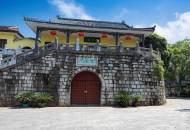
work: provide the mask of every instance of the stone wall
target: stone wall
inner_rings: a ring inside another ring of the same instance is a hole
[[[134,95],[141,95],[142,97],[141,105],[157,105],[165,103],[165,87],[163,81],[159,81],[157,77],[153,74],[153,57],[146,57],[138,55],[127,55],[129,54],[121,55],[108,53],[104,54],[92,52],[88,53],[66,52],[55,52],[46,56],[23,64],[18,66],[13,67],[2,72],[0,76],[0,105],[3,106],[13,105],[15,100],[14,97],[16,94],[27,91],[42,91],[47,92],[53,95],[56,99],[55,105],[63,106],[66,105],[70,105],[70,100],[71,82],[74,76],[78,73],[84,71],[89,71],[93,72],[100,78],[101,82],[101,105],[110,105],[114,103],[114,98],[117,93],[121,90],[125,90],[130,92]],[[76,66],[76,56],[93,56],[97,57],[98,61],[98,66],[94,66],[90,67]]]
[[[190,81],[179,81],[181,82],[173,81],[165,81],[166,91],[166,96],[169,97],[190,97]]]

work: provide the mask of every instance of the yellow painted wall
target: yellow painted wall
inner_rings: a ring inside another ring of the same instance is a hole
[[[22,48],[27,46],[28,47],[34,48],[35,44],[35,40],[25,38],[21,39],[18,39],[14,33],[8,32],[0,32],[0,39],[7,39],[7,41],[6,48],[13,49],[15,49],[19,47],[19,46],[22,47]],[[131,36],[132,38],[129,40],[127,40],[125,36],[121,36],[119,40],[120,44],[121,42],[124,47],[136,47],[138,43],[138,38]],[[115,38],[112,36],[108,35],[107,37],[100,37],[100,42],[102,45],[109,46],[115,46]],[[41,41],[40,46],[43,47],[46,41],[47,42],[54,42],[55,38],[55,36],[53,36],[47,33],[41,33],[40,35],[40,39]],[[76,42],[78,35],[78,33],[72,33],[70,36],[70,45],[73,46]],[[65,44],[66,42],[66,38],[65,34],[61,33],[57,35],[59,43]],[[85,42],[84,41],[84,37],[80,36],[79,39],[80,44],[89,44]]]
[[[49,34],[43,34],[43,32],[40,36],[41,43],[40,46],[44,46],[45,44],[45,42],[54,42],[56,37],[57,36],[53,36]],[[58,34],[57,39],[58,37],[58,42],[62,44],[66,43],[66,40],[65,35],[61,34],[63,35]]]
[[[84,42],[84,37],[82,36],[78,36],[78,34],[76,33],[71,33],[69,39],[70,40],[69,44],[72,46],[74,46],[77,41],[77,36],[79,39],[79,43],[82,44],[88,44]]]
[[[130,48],[135,47],[138,45],[138,39],[136,37],[132,36],[131,37],[130,35],[131,39],[126,39],[126,36],[121,36],[119,40],[120,44],[121,42],[123,47],[130,47],[128,48],[132,47]]]
[[[17,37],[16,37],[15,33],[7,32],[0,32],[0,39],[7,39],[7,43],[5,47],[9,49],[17,49],[19,47],[23,48],[24,47],[29,47],[34,48],[35,44],[35,40],[26,38],[20,38],[20,39]]]
[[[0,39],[7,39],[7,44],[4,46],[7,48],[13,49],[12,48],[11,46],[13,45],[13,42],[16,37],[14,33],[4,32],[0,32]]]
[[[138,43],[138,38],[137,38],[133,36],[132,35],[130,40],[128,40],[127,41],[126,36],[122,36],[119,38],[119,42],[125,47],[136,47]],[[100,37],[100,42],[102,45],[109,46],[114,46],[116,45],[115,41],[116,43],[114,36],[109,35],[106,37]],[[79,37],[79,39],[80,44],[89,44],[85,42],[84,41],[84,37],[82,36],[78,37],[78,33],[71,33],[69,40],[70,39],[69,45],[74,46],[77,40],[77,36],[78,38]],[[55,36],[50,36],[52,35],[45,33],[47,34],[43,34],[42,32],[40,39],[41,39],[41,46],[44,46],[45,42],[53,42],[55,40]],[[58,37],[59,43],[65,44],[66,42],[66,36],[63,34],[59,34]]]
[[[109,46],[115,46],[115,40],[113,36],[107,36],[106,38],[100,37],[100,42],[102,45]],[[78,33],[72,33],[70,36],[70,44],[73,45],[76,43],[78,35],[76,34]],[[84,37],[82,36],[80,36],[79,39],[80,44],[89,44],[86,42],[84,42]],[[88,43],[91,44],[93,43]]]
[[[71,33],[69,39],[70,40],[69,44],[74,45],[76,42],[77,38],[77,34],[75,33]],[[84,39],[79,38],[80,42],[81,44]]]
[[[20,48],[27,47],[34,48],[35,46],[35,41],[36,40],[32,39],[22,38],[24,39],[16,40],[12,46],[12,48],[17,49],[15,48],[22,47]]]
[[[101,37],[100,41],[102,45],[109,46],[115,46],[116,44],[116,42],[113,36],[108,36],[106,37]]]

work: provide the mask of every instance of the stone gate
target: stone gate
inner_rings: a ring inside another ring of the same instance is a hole
[[[14,97],[16,94],[28,91],[34,91],[47,92],[54,96],[56,100],[55,105],[63,106],[67,105],[71,105],[71,83],[76,74],[84,71],[88,71],[93,73],[97,75],[101,82],[100,99],[100,105],[110,105],[114,104],[114,98],[120,90],[125,90],[129,92],[133,95],[141,95],[142,97],[141,105],[156,105],[165,103],[165,90],[164,81],[160,81],[155,75],[153,71],[153,64],[155,52],[154,53],[151,49],[147,49],[139,47],[135,49],[130,49],[124,50],[121,54],[114,49],[107,51],[92,51],[82,50],[76,51],[76,50],[61,48],[63,49],[55,50],[50,52],[45,55],[42,55],[27,61],[26,59],[19,64],[9,67],[1,71],[0,80],[0,106],[6,106],[13,105],[15,101]]]

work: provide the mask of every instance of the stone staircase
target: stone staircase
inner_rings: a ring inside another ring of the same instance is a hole
[[[2,71],[13,67],[16,66],[23,64],[26,62],[31,61],[35,59],[40,58],[49,54],[56,50],[56,44],[54,43],[52,43],[48,45],[48,47],[43,48],[33,49],[29,51],[18,54],[15,54],[11,56],[4,58],[0,60],[0,71]]]

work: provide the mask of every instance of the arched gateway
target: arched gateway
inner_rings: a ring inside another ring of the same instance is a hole
[[[92,72],[86,71],[85,71],[77,74],[72,81],[71,86],[71,104],[79,104],[86,105],[91,104],[93,105],[98,104],[96,105],[100,104],[100,96],[101,84],[100,80],[98,76]]]

